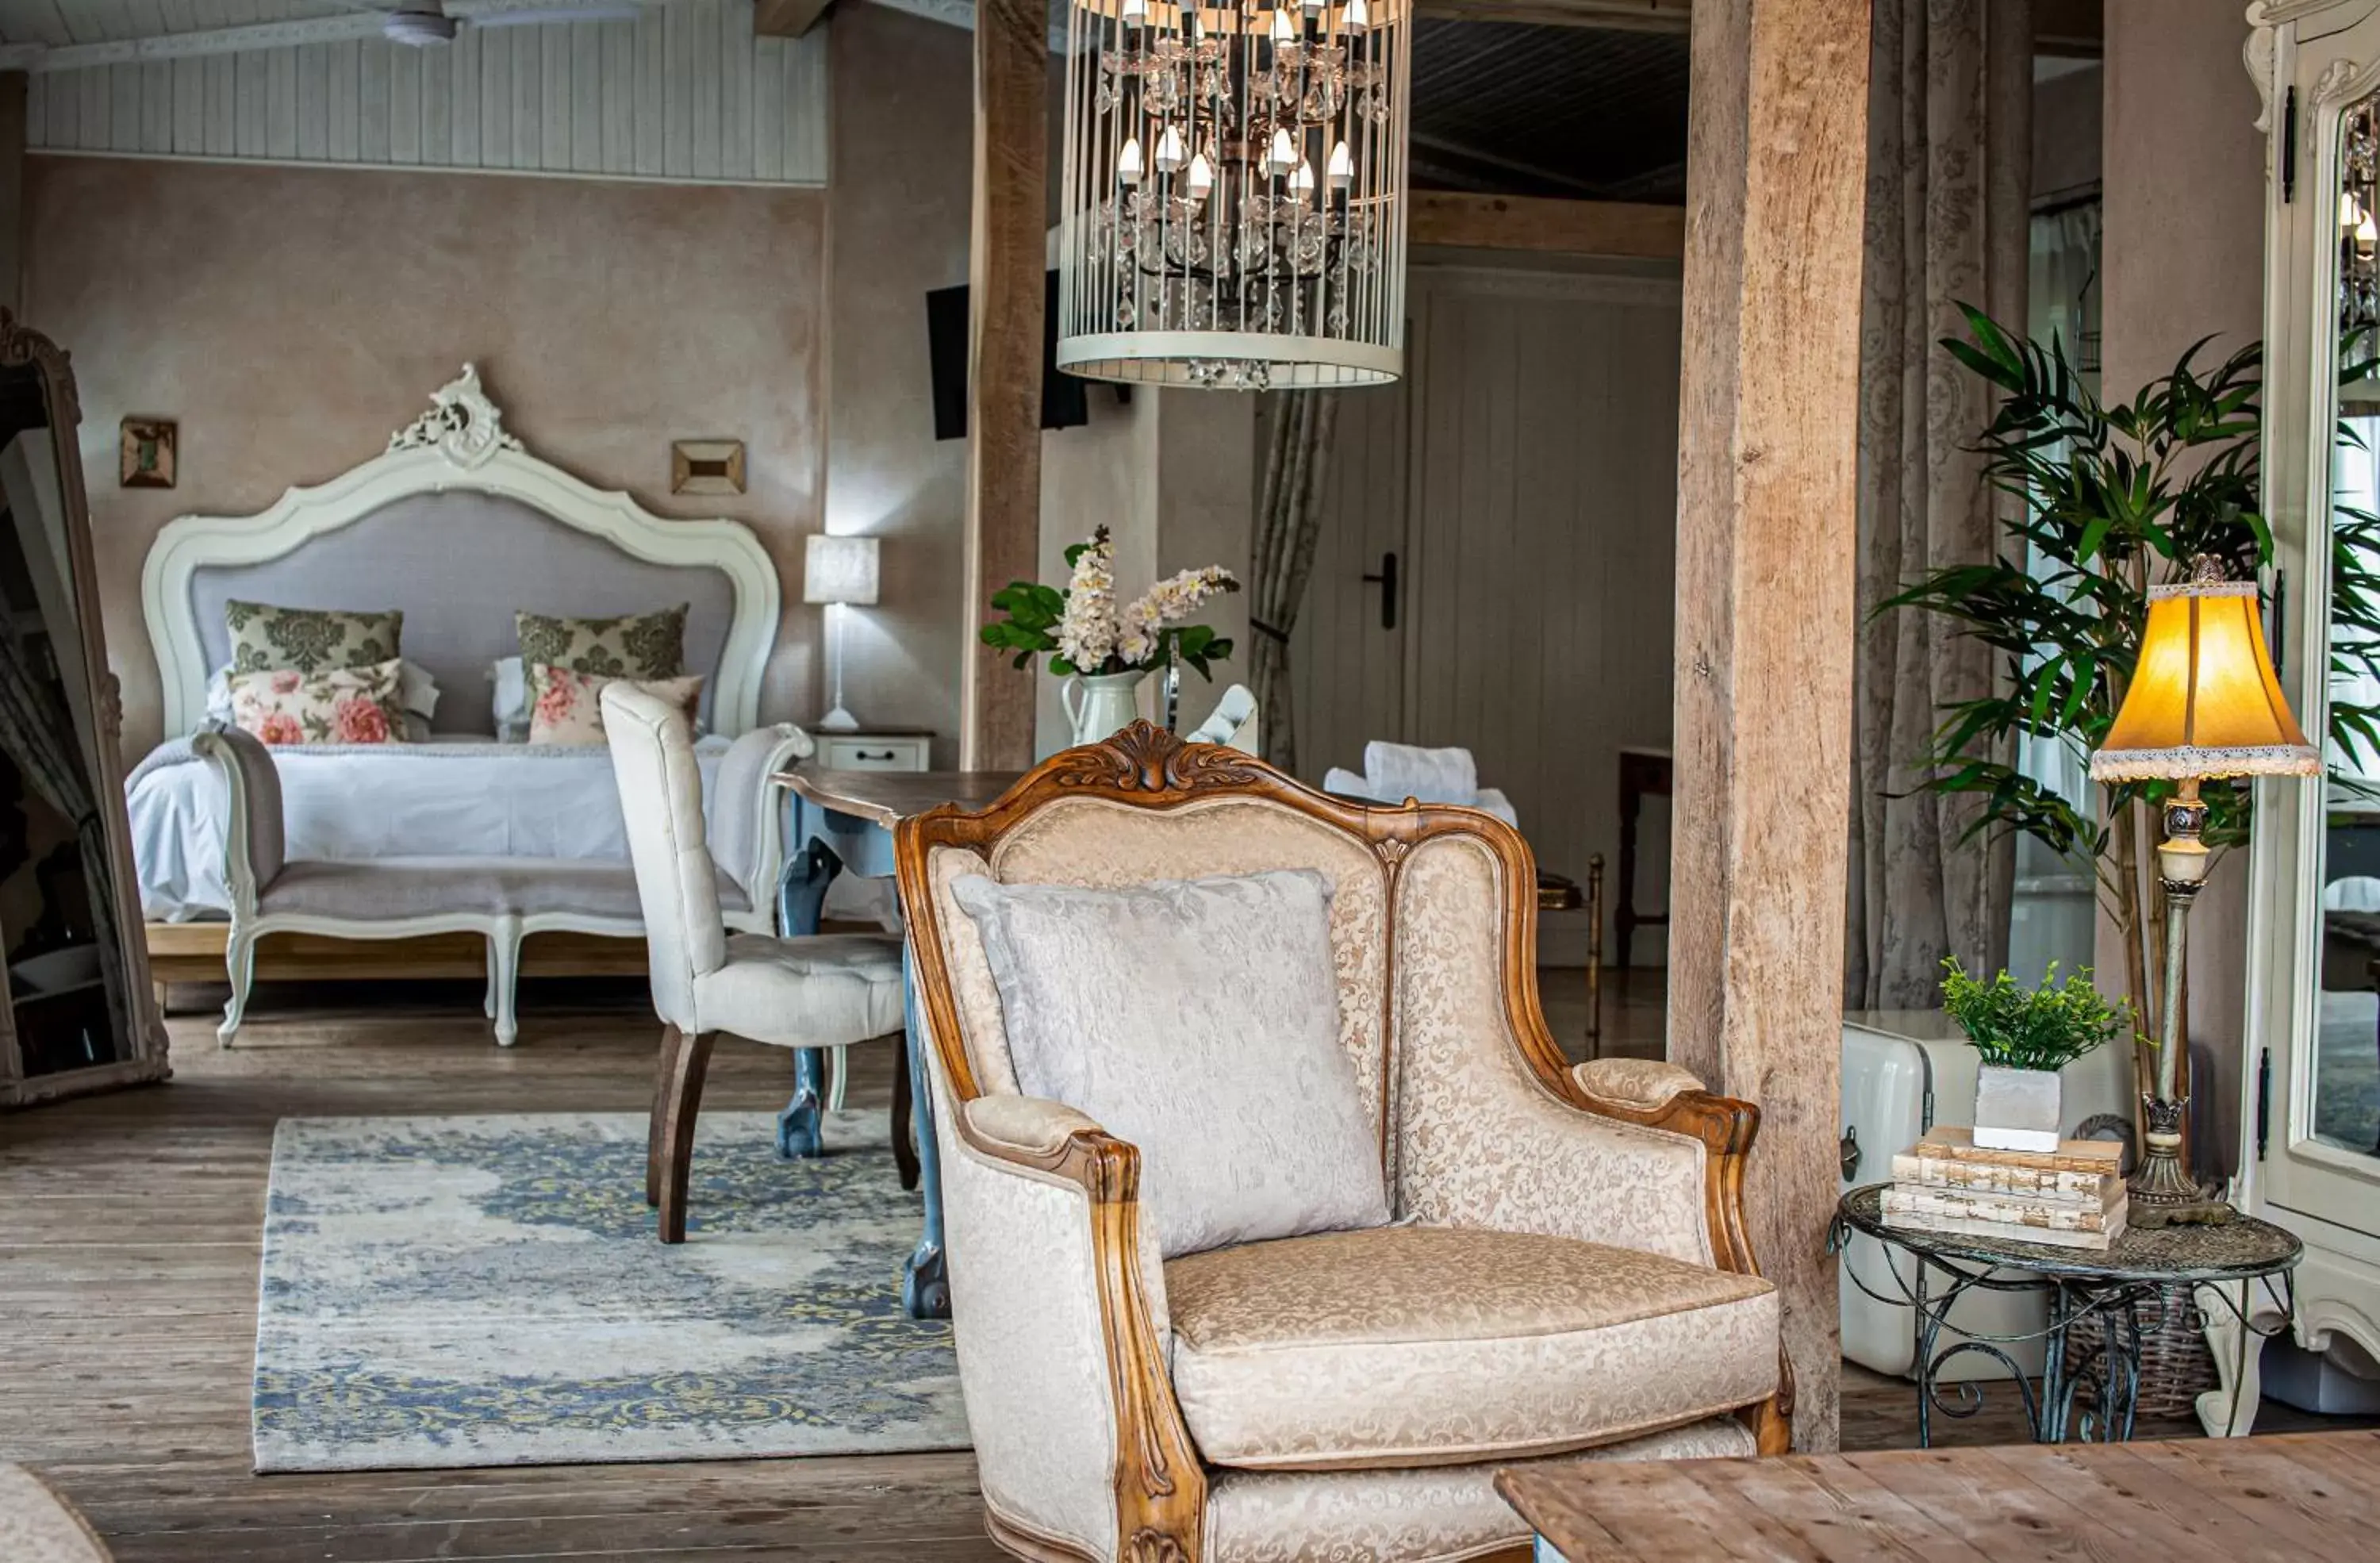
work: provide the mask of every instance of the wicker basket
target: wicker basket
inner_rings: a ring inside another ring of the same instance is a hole
[[[2204,1319],[2194,1299],[2193,1286],[2182,1284],[2166,1288],[2140,1305],[2141,1372],[2136,1415],[2143,1420],[2177,1420],[2194,1417],[2196,1397],[2218,1387],[2216,1364],[2204,1333]],[[2068,1337],[2069,1360],[2079,1365],[2096,1357],[2106,1343],[2102,1316],[2095,1312],[2072,1323]],[[2095,1402],[2092,1386],[2084,1386],[2083,1396]]]

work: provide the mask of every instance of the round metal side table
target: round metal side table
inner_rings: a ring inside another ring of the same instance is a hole
[[[2218,1225],[2126,1230],[2104,1252],[1888,1226],[1882,1217],[1883,1183],[1853,1189],[1842,1196],[1829,1234],[1828,1252],[1840,1253],[1851,1232],[1864,1233],[1915,1259],[1913,1281],[1894,1263],[1884,1267],[1904,1294],[1887,1297],[1846,1266],[1844,1272],[1862,1290],[1888,1304],[1913,1307],[1919,1446],[1931,1447],[1932,1412],[1964,1418],[1981,1410],[1982,1389],[1972,1380],[1955,1384],[1956,1404],[1945,1399],[1939,1375],[1947,1363],[1966,1353],[1981,1353],[2000,1364],[2022,1396],[2028,1424],[2035,1442],[2131,1438],[2139,1392],[2143,1304],[2156,1319],[2172,1287],[2204,1287],[2242,1323],[2244,1336],[2268,1339],[2288,1327],[2294,1300],[2291,1275],[2302,1249],[2294,1234],[2245,1215]],[[2010,1335],[1961,1331],[1947,1318],[1954,1303],[1969,1290],[2042,1293],[2047,1302],[2048,1324],[2041,1331]],[[2006,1347],[2036,1339],[2043,1344],[2046,1362],[2037,1390]],[[2258,1284],[2265,1288],[2279,1309],[2280,1323],[2259,1328],[2248,1300]],[[2097,1349],[2070,1352],[2069,1331],[2085,1317],[2100,1321]],[[2093,1389],[2092,1407],[2077,1412],[2077,1392],[2087,1385]],[[1946,1328],[1956,1339],[1941,1343]]]

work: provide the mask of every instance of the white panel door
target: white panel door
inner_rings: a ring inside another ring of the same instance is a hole
[[[1617,861],[1617,754],[1623,745],[1666,746],[1670,730],[1680,304],[1675,277],[1424,267],[1413,273],[1408,377],[1402,396],[1343,395],[1330,493],[1295,649],[1300,771],[1314,780],[1330,764],[1358,769],[1367,738],[1471,748],[1484,783],[1509,794],[1541,866],[1584,881],[1591,854]],[[1640,842],[1639,909],[1665,907],[1666,817],[1652,799]],[[1398,555],[1398,628],[1381,630],[1377,576],[1388,553]],[[1659,961],[1658,930],[1642,930],[1635,958]]]

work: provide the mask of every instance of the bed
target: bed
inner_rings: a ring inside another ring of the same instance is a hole
[[[425,742],[390,745],[300,745],[276,748],[291,857],[345,862],[394,858],[626,859],[616,793],[603,749],[498,742],[491,665],[516,653],[516,610],[577,617],[634,613],[686,603],[686,668],[703,674],[701,754],[713,840],[749,894],[731,921],[754,932],[769,930],[781,854],[773,801],[758,782],[719,796],[719,761],[733,739],[756,728],[761,680],[774,640],[782,602],[774,564],[747,527],[728,519],[663,519],[621,493],[598,491],[527,451],[468,364],[382,453],[320,485],[292,488],[268,510],[250,515],[183,515],[162,530],[143,566],[142,608],[159,669],[164,739],[127,778],[139,884],[161,979],[224,974],[225,792],[223,775],[193,752],[189,738],[209,718],[209,681],[230,659],[224,604],[236,599],[303,608],[402,609],[404,656],[436,681]],[[447,975],[459,951],[387,946],[377,961],[345,955],[319,975]],[[808,745],[797,729],[781,728],[777,762],[788,763]],[[632,948],[589,969],[641,969],[641,951]],[[260,976],[292,975],[269,944],[260,954]]]

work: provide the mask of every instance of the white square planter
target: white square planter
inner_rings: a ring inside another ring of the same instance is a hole
[[[1973,1133],[1974,1145],[1985,1148],[2034,1152],[2055,1152],[2060,1145],[2061,1101],[2060,1076],[2057,1072],[2016,1069],[1988,1065],[1979,1068]]]

